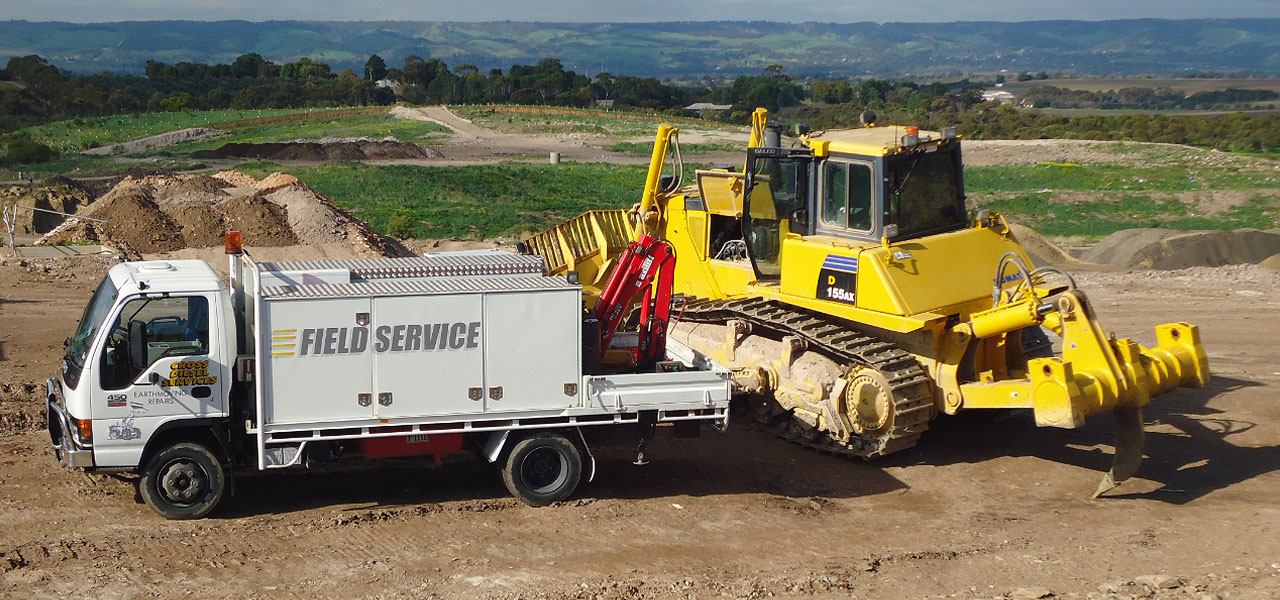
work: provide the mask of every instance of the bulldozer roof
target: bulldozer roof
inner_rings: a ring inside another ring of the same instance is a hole
[[[908,135],[908,128],[904,126],[886,126],[851,129],[817,131],[800,137],[820,156],[835,153],[869,156],[887,156],[915,148],[937,145],[944,141],[943,132],[920,129],[917,133],[919,142],[911,146],[904,146],[903,138]]]

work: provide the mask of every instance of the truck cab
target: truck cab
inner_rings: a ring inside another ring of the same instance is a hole
[[[163,431],[198,420],[221,419],[229,414],[229,387],[227,379],[235,354],[234,322],[225,285],[207,264],[197,259],[117,264],[109,271],[94,293],[72,337],[68,339],[59,377],[49,380],[49,428],[59,460],[65,465],[96,470],[130,469],[141,463],[148,440],[156,440]]]

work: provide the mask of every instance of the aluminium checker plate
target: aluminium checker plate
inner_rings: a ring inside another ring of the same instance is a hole
[[[477,252],[439,253],[418,257],[266,262],[259,265],[264,273],[286,274],[342,270],[350,271],[352,281],[422,278],[541,274],[545,272],[544,260],[539,256],[523,255],[502,251],[483,251]]]

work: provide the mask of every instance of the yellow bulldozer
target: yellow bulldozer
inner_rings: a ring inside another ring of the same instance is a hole
[[[979,409],[1031,409],[1038,426],[1075,428],[1092,415],[1111,411],[1117,421],[1116,457],[1095,498],[1134,474],[1142,459],[1142,408],[1154,396],[1178,386],[1202,387],[1210,376],[1197,326],[1178,321],[1157,327],[1155,348],[1104,333],[1085,294],[1065,271],[1033,263],[1000,214],[966,207],[959,137],[953,127],[933,132],[911,127],[874,125],[874,115],[865,112],[861,128],[809,132],[802,129],[784,148],[780,130],[760,108],[754,113],[744,167],[696,170],[692,184],[685,185],[676,127],[659,126],[643,196],[631,210],[592,211],[523,240],[521,250],[543,256],[553,274],[576,272],[590,307],[629,241],[644,234],[665,241],[676,256],[674,290],[681,304],[673,309],[668,335],[732,370],[735,385],[752,416],[780,436],[825,453],[872,458],[914,446],[935,416]],[[1056,354],[1045,329],[1061,338]]]

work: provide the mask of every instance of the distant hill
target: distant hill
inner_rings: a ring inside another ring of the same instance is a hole
[[[561,58],[566,68],[591,75],[603,70],[618,74],[658,77],[757,74],[768,64],[781,64],[790,75],[829,77],[953,75],[992,71],[1171,75],[1192,72],[1225,72],[1261,75],[1280,74],[1280,19],[1154,20],[846,24],[747,22],[598,23],[464,22],[161,21],[82,24],[14,21],[0,22],[0,58],[37,53],[55,65],[76,72],[143,73],[145,61],[227,63],[240,54],[255,52],[278,63],[305,56],[359,71],[369,54],[380,54],[390,66],[399,66],[406,55],[441,58],[452,66],[471,62],[485,70],[534,63],[545,57]]]

